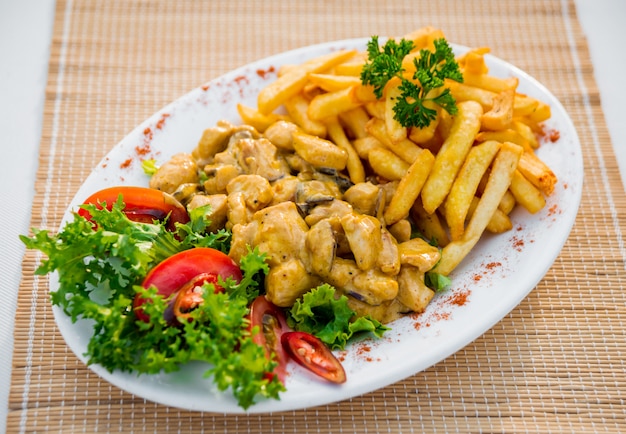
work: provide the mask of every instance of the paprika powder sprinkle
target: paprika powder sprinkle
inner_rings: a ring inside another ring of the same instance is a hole
[[[274,66],[270,66],[267,70],[259,69],[256,72],[257,75],[262,78],[265,79],[267,78],[268,74],[273,73],[275,72],[275,68]]]

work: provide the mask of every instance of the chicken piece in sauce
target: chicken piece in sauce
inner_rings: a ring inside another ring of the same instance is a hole
[[[287,307],[292,305],[296,299],[312,288],[321,283],[320,279],[308,272],[301,259],[304,248],[306,235],[309,229],[293,202],[285,202],[264,208],[254,214],[250,222],[233,226],[233,236],[231,246],[230,256],[238,263],[249,247],[258,248],[260,252],[266,254],[270,272],[266,279],[265,286],[267,299],[279,306]]]
[[[180,185],[187,184],[195,184],[199,182],[198,167],[195,160],[191,154],[184,153],[180,153],[175,155],[168,161],[159,167],[156,173],[151,177],[149,185],[151,188],[163,191],[170,194],[174,193]]]

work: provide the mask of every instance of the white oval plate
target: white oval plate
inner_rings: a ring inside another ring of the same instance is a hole
[[[447,292],[437,295],[422,315],[403,318],[391,324],[392,328],[381,340],[368,339],[354,344],[339,354],[347,373],[348,381],[340,386],[328,385],[311,377],[293,362],[281,400],[264,400],[248,409],[249,414],[300,409],[348,399],[400,381],[429,367],[461,349],[496,324],[525,298],[550,268],[566,241],[575,220],[581,197],[583,174],[581,147],[574,126],[560,102],[542,85],[521,70],[492,56],[487,56],[490,72],[497,77],[519,77],[519,91],[540,99],[551,106],[552,114],[546,128],[560,132],[558,141],[544,143],[537,154],[553,169],[559,180],[554,194],[548,198],[546,207],[534,216],[518,208],[512,215],[514,230],[497,236],[485,236],[453,274],[453,286]],[[294,63],[338,49],[365,49],[367,39],[353,39],[311,46],[270,57],[232,71],[192,91],[147,119],[119,143],[92,172],[75,196],[64,219],[90,194],[105,187],[116,185],[147,185],[148,180],[140,165],[141,159],[154,158],[161,164],[177,152],[190,151],[195,147],[204,129],[212,126],[221,119],[241,124],[235,105],[240,102],[255,108],[258,91],[273,80],[280,65]],[[217,391],[211,380],[202,377],[207,366],[199,363],[185,366],[178,373],[140,376],[118,372],[110,373],[99,365],[91,365],[90,369],[106,380],[124,390],[151,401],[185,409],[226,413],[244,413],[230,393]],[[80,322],[75,324],[59,309],[54,307],[54,315],[65,341],[82,361],[92,332]],[[53,275],[50,284],[53,291],[59,287]],[[453,45],[457,55],[467,48]]]

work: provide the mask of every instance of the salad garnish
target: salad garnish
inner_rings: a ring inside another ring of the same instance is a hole
[[[286,327],[286,319],[281,320],[283,324],[270,340],[267,328],[268,311],[286,318],[299,330],[301,321],[291,319],[290,313],[269,303],[262,294],[262,282],[268,269],[265,257],[257,248],[248,250],[237,266],[241,273],[234,273],[228,264],[217,266],[215,261],[229,251],[231,234],[227,229],[208,234],[208,206],[191,210],[188,223],[177,222],[173,231],[168,229],[167,219],[148,223],[133,213],[128,213],[121,193],[114,203],[85,203],[56,235],[47,230],[32,229],[32,236],[19,236],[27,248],[40,250],[47,256],[35,272],[38,276],[57,271],[59,288],[51,293],[51,302],[61,308],[73,321],[86,320],[92,322],[94,333],[84,354],[88,364],[100,364],[108,370],[149,374],[179,371],[191,360],[209,363],[206,373],[223,392],[229,388],[240,406],[246,409],[262,398],[278,399],[284,389],[286,357],[276,357],[283,353],[281,335],[292,330]],[[374,321],[375,326],[357,328],[344,322],[345,332],[337,324],[331,324],[343,338],[342,343],[356,331],[373,330],[378,336],[387,328]],[[161,284],[195,266],[212,269],[207,272],[194,274],[187,285]],[[305,300],[299,306],[302,311],[319,309]],[[338,363],[329,351],[325,363]],[[356,314],[343,306],[345,319]],[[258,306],[256,315],[251,311],[250,304]],[[324,327],[323,318],[317,318],[319,327]],[[324,288],[327,297],[334,289]],[[159,288],[151,283],[159,281]]]

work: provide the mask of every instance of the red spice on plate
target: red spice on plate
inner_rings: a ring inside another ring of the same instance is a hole
[[[446,301],[447,303],[458,306],[462,306],[465,305],[471,292],[469,289],[465,289],[465,290],[457,292],[456,292],[449,297]],[[449,316],[449,313],[445,318],[446,320]]]
[[[270,66],[267,70],[259,69],[256,72],[256,74],[260,77],[264,79],[267,78],[267,75],[275,72],[275,68],[274,66]]]
[[[520,238],[514,236],[512,239],[513,244],[513,248],[519,252],[521,252],[525,244],[524,240]]]
[[[365,343],[359,343],[356,350],[356,355],[363,359],[363,360],[367,362],[380,361],[380,359],[378,358],[374,358],[374,357],[370,355],[372,349],[371,346]]]
[[[164,113],[158,121],[157,120],[156,127],[158,129],[162,129],[166,120],[170,115],[168,113]]]
[[[499,262],[492,262],[485,264],[485,266],[486,269],[491,271],[497,268],[497,267],[501,267],[503,265]]]
[[[559,140],[560,138],[560,132],[557,130],[551,130],[548,135],[548,139],[553,143]]]
[[[357,354],[361,355],[364,353],[368,353],[371,351],[371,347],[370,346],[366,344],[361,344],[357,350]]]
[[[141,156],[148,155],[151,151],[150,145],[147,143],[142,146],[139,146],[135,147],[135,152],[136,150],[137,155]]]
[[[553,204],[548,210],[548,214],[549,216],[553,216],[560,213],[560,210],[557,204]]]
[[[233,80],[238,84],[245,84],[249,83],[248,77],[245,76],[245,75],[241,75],[237,77]]]

